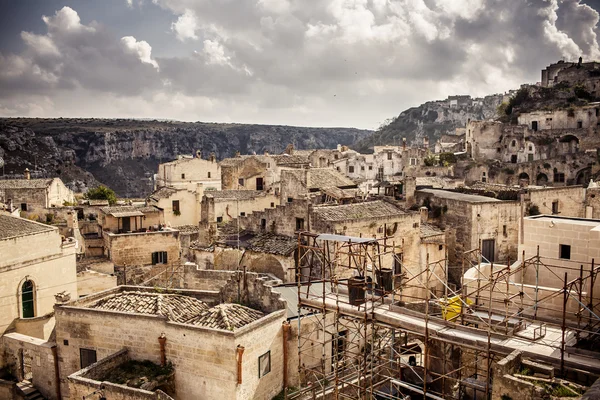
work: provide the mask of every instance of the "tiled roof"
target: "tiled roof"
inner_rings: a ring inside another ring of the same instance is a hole
[[[220,304],[211,308],[192,318],[184,322],[188,324],[232,331],[237,328],[240,328],[263,317],[265,313],[237,304],[228,303],[226,304]]]
[[[423,189],[418,191],[419,192],[431,194],[435,196],[435,197],[472,203],[489,202],[501,202],[501,200],[489,197],[477,195],[468,194],[437,189]]]
[[[54,179],[29,179],[31,180],[23,179],[11,179],[9,180],[0,180],[0,189],[24,189],[43,188],[47,188],[51,183]]]
[[[240,164],[240,163],[249,159],[254,158],[259,161],[265,163],[269,162],[268,161],[267,157],[269,157],[270,156],[262,155],[241,155],[237,157],[226,158],[220,161],[219,164],[221,167],[234,166]]]
[[[380,218],[400,215],[404,215],[405,212],[391,204],[383,201],[369,201],[371,202],[356,203],[344,205],[332,206],[316,206],[313,210],[317,218],[325,221],[329,221],[333,222],[337,221],[356,220],[370,218]]]
[[[304,181],[304,174],[307,173],[307,188],[312,189],[318,189],[326,187],[338,187],[353,186],[356,184],[350,179],[336,170],[331,168],[311,168],[309,169],[292,169],[282,172],[282,174],[293,174],[299,181]]]
[[[0,240],[1,240],[13,237],[21,236],[55,230],[55,228],[25,219],[2,214],[0,214]]]
[[[132,215],[138,213],[148,213],[157,212],[161,211],[157,208],[152,206],[113,206],[111,207],[104,207],[100,209],[104,214],[109,214],[114,216],[119,215],[131,214]]]
[[[177,192],[177,189],[169,187],[161,187],[155,191],[151,194],[150,194],[149,198],[156,200],[165,199],[163,198],[168,198]]]
[[[250,240],[246,248],[251,251],[274,254],[287,256],[294,252],[297,246],[298,242],[297,238],[273,234],[271,233],[266,233],[264,234],[260,234]]]
[[[444,233],[443,231],[434,225],[427,223],[421,223],[420,228],[420,237],[423,238],[434,236],[443,235]]]
[[[336,187],[324,187],[320,190],[327,195],[336,199],[351,199],[356,197],[358,190],[356,189],[340,189]]]
[[[87,306],[89,308],[121,312],[156,315],[165,316],[168,320],[182,323],[192,318],[205,311],[209,308],[205,303],[193,297],[189,296],[174,294],[148,293],[128,291],[130,292],[122,292],[110,295],[95,302]]]
[[[109,201],[107,200],[98,200],[91,199],[87,201],[90,206],[109,206]]]
[[[295,154],[291,155],[287,154],[276,155],[272,156],[275,160],[277,165],[303,164],[308,164],[310,161],[309,156],[310,152],[309,154]]]
[[[204,194],[207,198],[221,199],[244,200],[251,199],[265,195],[265,192],[261,191],[249,190],[218,190],[212,191],[205,191]]]

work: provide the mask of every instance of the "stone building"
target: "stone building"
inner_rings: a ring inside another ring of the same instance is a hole
[[[253,190],[260,191],[273,189],[275,183],[279,181],[280,168],[274,158],[268,154],[262,155],[243,155],[225,159],[220,162],[222,181],[222,190]]]
[[[357,187],[354,181],[332,168],[306,168],[302,169],[291,169],[283,170],[281,174],[281,203],[290,202],[294,199],[300,199],[305,198],[311,194],[316,194],[325,188],[354,189]]]
[[[197,225],[201,219],[201,202],[204,191],[202,184],[197,184],[195,188],[185,188],[162,187],[154,191],[146,200],[146,204],[162,210],[165,224],[175,227],[185,225]]]
[[[24,212],[40,212],[43,208],[62,207],[65,202],[74,203],[75,199],[74,193],[68,188],[64,184],[60,178],[40,179],[29,179],[29,171],[26,171],[26,177],[23,179],[0,180],[0,203],[10,204]]]
[[[592,103],[582,107],[574,107],[570,109],[542,110],[524,113],[520,113],[518,117],[518,124],[528,126],[533,132],[547,130],[570,129],[586,129],[598,127],[600,112],[600,103]]]
[[[0,287],[0,335],[9,329],[16,329],[16,332],[37,337],[43,339],[48,337],[52,328],[49,314],[53,312],[54,295],[60,292],[68,292],[73,298],[77,298],[76,251],[75,239],[62,239],[57,228],[24,219],[0,214]]]
[[[240,292],[235,274],[230,274],[217,290],[195,290],[159,291],[144,287],[121,287],[56,307],[56,333],[62,340],[58,343],[59,369],[62,382],[61,390],[65,399],[80,398],[81,382],[74,373],[96,361],[100,361],[126,348],[129,358],[136,360],[148,360],[160,364],[163,350],[165,360],[171,364],[175,373],[173,397],[179,399],[271,399],[283,389],[284,351],[283,324],[286,320],[285,302],[267,288],[260,289],[264,284],[254,274],[248,274],[246,282],[256,288],[248,292],[241,290],[245,297],[239,298]]]
[[[296,272],[297,260],[296,251],[298,244],[298,238],[291,236],[286,236],[265,232],[255,232],[243,230],[239,235],[234,231],[228,234],[220,232],[220,237],[209,246],[202,246],[198,243],[192,243],[191,248],[194,261],[200,269],[215,270],[242,270],[269,275],[280,280],[285,283],[296,281]]]
[[[481,249],[483,257],[491,262],[503,262],[508,259],[516,260],[518,240],[518,225],[521,214],[521,204],[516,201],[502,201],[495,198],[435,189],[423,189],[416,192],[417,204],[428,206],[433,222],[445,230],[449,249],[454,250],[449,252],[448,257],[450,265],[460,265],[464,252],[476,249]],[[451,276],[453,283],[458,283],[459,276]]]
[[[546,87],[551,87],[560,83],[565,82],[571,86],[582,85],[585,89],[597,98],[600,91],[597,84],[600,82],[600,63],[593,61],[584,63],[582,58],[580,57],[578,62],[566,62],[562,60],[550,65],[541,71],[541,86]]]
[[[453,153],[465,151],[465,128],[458,128],[456,134],[443,134],[436,142],[434,146],[434,153],[442,153],[449,152]]]
[[[265,191],[245,190],[222,190],[206,192],[201,203],[201,219],[203,224],[225,223],[240,216],[242,217],[257,211],[261,211],[268,208],[273,208],[279,205],[280,201],[279,197]]]
[[[181,156],[176,160],[166,163],[160,164],[155,180],[155,189],[163,187],[170,187],[180,189],[187,189],[191,183],[193,188],[199,183],[206,189],[221,190],[221,171],[214,155],[211,155],[210,159],[206,160],[201,158],[197,155],[196,157],[188,156]]]
[[[99,223],[99,231],[104,243],[104,256],[114,263],[115,268],[122,276],[120,282],[143,282],[147,279],[155,276],[169,267],[177,266],[180,260],[181,252],[181,247],[178,230],[164,226],[164,221],[161,210],[148,206],[117,206],[113,207],[105,207],[100,210]]]

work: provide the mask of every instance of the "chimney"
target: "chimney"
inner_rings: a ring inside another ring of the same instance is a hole
[[[30,180],[31,178],[30,170],[27,167],[24,172],[24,176],[26,180]]]
[[[209,158],[209,159],[211,162],[215,162],[216,160],[216,156],[214,152],[211,152]]]
[[[268,150],[265,150],[264,153],[265,156],[268,156],[269,154]]]
[[[202,152],[201,150],[197,150],[196,153],[196,158],[197,158],[201,159],[202,157]]]
[[[406,138],[403,138],[402,143],[403,141],[402,146],[403,151],[407,150],[406,149]]]
[[[237,158],[241,157],[240,151],[236,151],[235,153],[235,157]]]
[[[427,223],[428,217],[428,211],[427,207],[423,207],[425,206],[419,208],[420,214],[421,224]]]

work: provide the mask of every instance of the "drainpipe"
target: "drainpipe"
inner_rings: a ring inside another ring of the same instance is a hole
[[[245,347],[240,345],[238,345],[236,349],[237,363],[237,381],[238,385],[242,385],[242,356],[245,349]]]
[[[165,333],[163,331],[159,337],[158,339],[160,347],[161,366],[166,366],[166,352],[165,348],[166,342],[167,341]]]
[[[61,399],[62,398],[61,393],[61,388],[60,375],[58,359],[57,351],[57,347],[56,345],[51,348],[52,353],[55,371],[55,377],[56,393],[57,399]]]
[[[288,352],[287,343],[289,335],[290,327],[289,322],[285,321],[282,323],[283,333],[283,387],[284,399],[287,399],[287,384],[288,378],[287,380],[288,370]]]

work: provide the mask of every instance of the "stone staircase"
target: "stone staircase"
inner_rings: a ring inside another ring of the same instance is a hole
[[[17,382],[17,387],[20,394],[27,400],[46,400],[39,391],[35,388],[31,382],[27,380],[24,380],[18,383]]]

